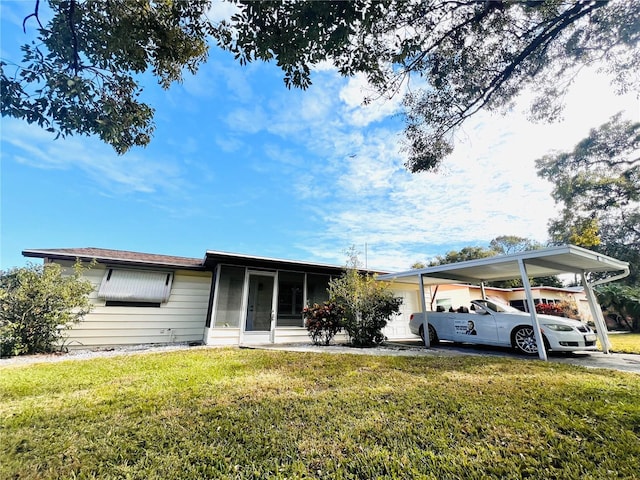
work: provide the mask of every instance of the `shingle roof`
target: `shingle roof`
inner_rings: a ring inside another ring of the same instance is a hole
[[[67,248],[45,249],[27,249],[22,252],[25,257],[40,258],[49,258],[73,260],[77,259],[89,261],[94,259],[100,263],[134,264],[139,265],[158,265],[174,267],[204,269],[204,259],[155,254],[88,247],[86,248]]]

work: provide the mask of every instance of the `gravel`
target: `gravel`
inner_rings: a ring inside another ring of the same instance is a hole
[[[159,345],[150,345],[142,345],[120,346],[111,348],[93,349],[74,349],[67,352],[60,352],[49,354],[23,355],[5,358],[0,358],[0,367],[16,365],[28,365],[38,363],[51,363],[74,360],[84,360],[93,358],[108,357],[112,357],[124,355],[174,351],[191,349],[196,348],[209,348],[204,346],[195,347],[185,344]]]
[[[214,348],[218,347],[203,345],[194,346],[186,344],[158,345],[152,345],[148,344],[142,345],[120,346],[111,348],[91,349],[74,349],[64,352],[49,354],[26,355],[6,358],[0,358],[0,366],[27,365],[39,363],[51,363],[74,360],[84,360],[94,358],[138,354]],[[340,344],[336,344],[328,346],[318,346],[307,343],[240,346],[240,348],[307,352],[342,353],[372,355],[390,355],[411,356],[434,355],[449,355],[462,354],[458,352],[450,353],[439,351],[416,348],[415,343],[411,344],[393,343],[389,342],[383,346],[372,348],[355,348]]]

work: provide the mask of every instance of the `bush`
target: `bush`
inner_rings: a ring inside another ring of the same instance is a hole
[[[315,303],[311,306],[304,307],[303,314],[305,321],[305,325],[314,344],[319,345],[329,345],[337,333],[342,330],[342,323],[344,311],[340,306],[330,302],[325,302],[321,305]]]
[[[559,306],[553,303],[540,303],[535,305],[536,313],[540,314],[558,316],[565,317],[563,309]]]
[[[352,249],[346,272],[341,277],[331,280],[329,287],[330,300],[344,308],[344,315],[343,326],[353,346],[364,347],[378,345],[385,340],[382,330],[386,325],[391,316],[399,313],[402,299],[394,297],[392,292],[385,283],[377,281],[374,276],[361,274],[358,269],[358,259]]]
[[[0,271],[0,356],[4,357],[24,354],[47,353],[61,347],[60,342],[64,337],[64,331],[68,330],[75,323],[79,322],[92,308],[87,295],[94,289],[88,280],[82,278],[82,267],[78,264],[71,275],[65,273],[63,268],[57,264],[36,265],[30,263],[27,267],[15,268],[5,271]]]

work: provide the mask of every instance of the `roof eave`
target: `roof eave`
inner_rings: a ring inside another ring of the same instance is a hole
[[[109,265],[147,267],[158,267],[187,270],[202,271],[206,270],[203,260],[201,265],[197,265],[183,264],[175,262],[149,261],[127,259],[105,256],[64,253],[48,250],[30,249],[22,250],[22,255],[28,258],[38,258],[60,260],[89,262],[94,261],[102,264]]]

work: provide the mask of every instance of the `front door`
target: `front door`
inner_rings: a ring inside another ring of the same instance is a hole
[[[274,295],[275,275],[270,273],[264,273],[249,273],[247,293],[247,307],[246,311],[244,331],[247,336],[253,337],[253,341],[261,342],[264,341],[271,341],[271,337],[270,333],[273,327],[274,311]]]

